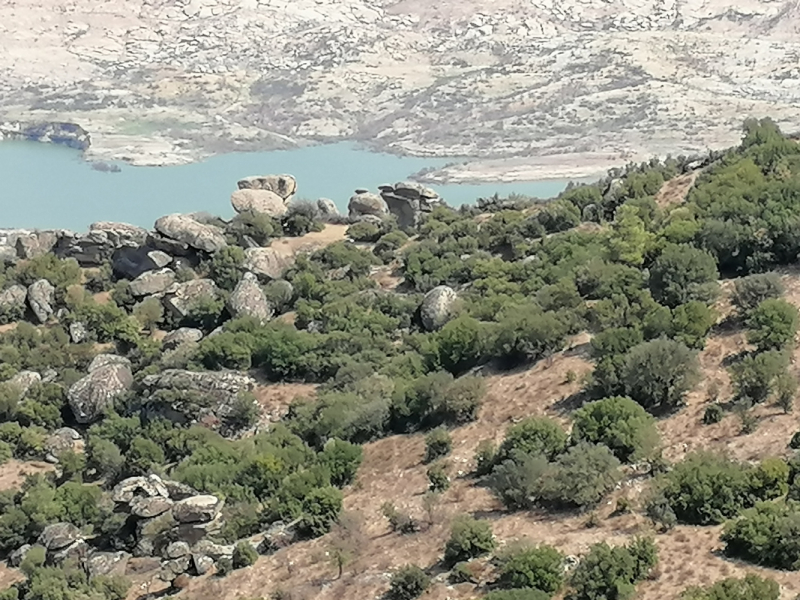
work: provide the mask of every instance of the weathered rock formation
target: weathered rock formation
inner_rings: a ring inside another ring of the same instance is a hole
[[[232,193],[231,198],[231,202],[232,206],[237,213],[250,212],[264,214],[274,218],[280,218],[285,215],[288,209],[283,198],[273,191],[261,189],[240,189]]]
[[[421,214],[425,212],[430,212],[435,204],[441,201],[437,193],[431,189],[415,182],[399,182],[392,186],[380,186],[381,197],[385,202],[390,213],[396,217],[400,228],[408,229],[417,227]]]
[[[119,276],[130,279],[134,279],[143,273],[165,267],[172,263],[173,259],[169,254],[146,246],[141,246],[137,247],[123,247],[114,252],[112,259],[112,269]]]
[[[265,190],[270,191],[276,194],[286,201],[297,191],[297,183],[294,177],[290,175],[268,175],[266,176],[253,176],[244,178],[238,181],[238,188],[241,190],[247,189],[256,190]]]
[[[25,309],[25,303],[27,296],[27,291],[25,287],[17,284],[15,284],[0,292],[0,314],[5,315],[10,319],[21,317]]]
[[[210,253],[214,253],[227,246],[224,235],[220,229],[214,226],[203,224],[186,215],[172,214],[157,219],[154,226],[156,231],[163,236],[195,249]]]
[[[39,322],[44,324],[54,312],[55,288],[45,279],[40,279],[29,286],[27,292],[27,297],[28,303],[33,313]]]
[[[175,283],[176,275],[170,268],[161,268],[163,269],[154,270],[143,273],[134,279],[129,286],[129,291],[133,296],[138,298],[163,293]]]
[[[210,279],[196,279],[184,283],[176,284],[167,291],[164,299],[164,303],[167,309],[171,311],[176,317],[182,318],[189,314],[191,310],[202,302],[209,299],[216,300],[219,296],[219,290],[215,282]]]
[[[43,377],[37,372],[28,370],[24,370],[17,373],[8,381],[8,385],[14,386],[19,392],[20,398],[24,398],[24,397],[32,386],[41,382]]]
[[[70,406],[77,421],[82,424],[88,424],[98,419],[113,403],[118,396],[129,389],[133,383],[130,362],[122,357],[111,357],[115,355],[98,355],[89,366],[89,373],[70,387],[67,394]]]
[[[420,308],[420,316],[423,327],[429,331],[434,331],[440,329],[452,316],[454,305],[457,299],[457,294],[452,288],[442,285],[434,288],[427,293],[424,298]]]
[[[365,216],[370,216],[382,217],[388,214],[388,206],[381,196],[364,190],[357,190],[355,194],[351,197],[348,205],[349,217],[353,220],[357,220]]]
[[[246,272],[228,299],[228,308],[232,316],[236,318],[244,316],[253,317],[263,324],[272,318],[274,311],[268,302],[264,292],[259,284],[257,277],[251,272]]]
[[[166,350],[172,350],[184,344],[199,342],[203,337],[203,332],[198,329],[185,327],[181,327],[167,334],[162,341],[162,347]]]
[[[244,268],[253,273],[261,277],[271,279],[280,279],[286,269],[292,266],[296,261],[295,257],[284,254],[272,248],[247,248],[245,252]]]

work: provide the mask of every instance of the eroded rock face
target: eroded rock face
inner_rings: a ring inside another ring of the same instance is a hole
[[[165,267],[171,263],[173,259],[169,254],[146,246],[138,247],[125,247],[117,249],[114,253],[111,260],[112,264],[112,268],[115,273],[127,279],[134,279],[143,273]]]
[[[57,523],[46,526],[37,540],[37,544],[43,546],[48,552],[61,550],[82,539],[81,531],[75,526],[69,523]]]
[[[20,398],[24,397],[32,386],[41,382],[42,378],[38,372],[27,370],[17,372],[8,382],[8,384],[16,387],[20,394]]]
[[[173,504],[171,499],[160,496],[155,496],[151,497],[134,497],[129,503],[131,514],[141,518],[151,518],[156,517],[166,512],[172,508]]]
[[[94,357],[88,366],[87,371],[90,373],[105,366],[114,365],[123,365],[130,368],[131,366],[130,360],[123,356],[115,354],[103,353],[104,354],[99,354]]]
[[[355,220],[367,215],[382,217],[388,214],[388,208],[386,202],[377,194],[362,191],[356,194],[351,197],[348,205],[349,217]]]
[[[169,490],[161,479],[155,475],[146,476],[139,476],[127,478],[118,483],[114,488],[112,492],[112,498],[114,502],[121,503],[130,503],[136,498],[152,498],[156,497],[169,498]]]
[[[221,230],[213,226],[202,224],[186,215],[172,214],[156,219],[155,228],[157,232],[166,237],[202,251],[214,253],[228,245]]]
[[[246,316],[255,318],[262,324],[272,318],[274,311],[268,302],[264,292],[259,284],[257,277],[251,272],[246,272],[243,276],[230,296],[228,302],[228,307],[233,317],[236,318]]]
[[[161,293],[165,291],[172,286],[176,278],[175,273],[169,268],[158,269],[143,273],[134,279],[129,285],[130,293],[135,297],[140,298],[145,296],[149,296]]]
[[[56,245],[62,232],[55,230],[34,231],[26,235],[20,235],[16,241],[16,248],[17,256],[21,259],[32,259],[46,254],[52,251]]]
[[[202,331],[198,329],[185,327],[181,327],[167,334],[162,341],[162,347],[166,350],[174,349],[184,344],[198,342],[202,339],[204,335]]]
[[[172,511],[173,516],[177,522],[182,524],[211,522],[218,515],[222,508],[223,502],[215,496],[211,495],[198,495],[180,501],[174,504]]]
[[[116,398],[131,387],[133,380],[130,363],[126,364],[122,362],[112,362],[101,366],[90,367],[90,372],[70,387],[67,394],[70,406],[77,421],[82,424],[87,424],[95,421],[111,406]]]
[[[55,249],[56,255],[62,258],[74,258],[82,266],[88,267],[100,265],[112,258],[116,250],[125,247],[134,248],[144,244],[148,234],[145,229],[124,223],[102,222],[96,222],[91,225],[89,231],[83,234],[61,234]]]
[[[241,189],[232,193],[231,198],[231,202],[232,206],[237,213],[250,212],[264,214],[274,218],[280,218],[285,215],[288,209],[283,198],[274,192],[269,190],[257,189]]]
[[[54,312],[55,288],[45,279],[40,279],[29,286],[27,292],[27,298],[29,306],[39,322],[42,324],[46,323],[49,318]]]
[[[210,279],[197,279],[188,282],[177,284],[165,295],[164,305],[178,317],[183,319],[192,309],[205,299],[217,299],[219,295],[219,290],[215,282]]]
[[[88,332],[86,326],[81,322],[74,322],[69,325],[69,332],[72,343],[78,344],[86,340],[88,336]]]
[[[285,201],[295,194],[297,187],[296,179],[290,175],[269,175],[265,176],[253,176],[244,178],[238,181],[238,189],[267,190],[273,192]]]
[[[424,328],[429,331],[434,331],[439,329],[451,318],[454,305],[457,299],[457,295],[455,291],[448,286],[437,286],[428,292],[424,298],[420,310],[420,316]]]
[[[317,200],[317,208],[320,214],[324,218],[328,218],[341,216],[335,204],[331,199],[325,198],[321,198]]]
[[[264,278],[275,279],[279,279],[283,276],[284,271],[293,266],[296,260],[294,256],[287,256],[272,248],[247,248],[245,252],[244,268],[253,273]]]
[[[8,562],[11,567],[18,568],[21,564],[25,558],[32,547],[32,544],[24,544],[9,554]]]
[[[126,567],[131,555],[123,551],[117,552],[92,552],[87,558],[85,564],[86,571],[90,577],[95,577],[103,575],[124,575]]]

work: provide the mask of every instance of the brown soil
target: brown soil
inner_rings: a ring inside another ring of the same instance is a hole
[[[700,171],[693,171],[693,172],[678,176],[664,183],[655,197],[656,204],[663,208],[684,202],[689,191],[693,185]]]
[[[19,487],[27,476],[32,474],[48,472],[54,470],[54,466],[48,463],[37,461],[32,461],[28,462],[12,459],[0,466],[0,490],[14,489]]]
[[[290,404],[298,399],[311,398],[315,397],[317,386],[314,384],[306,384],[284,383],[277,384],[271,383],[258,385],[254,391],[257,400],[262,410],[262,415],[267,416],[269,421],[274,422],[280,420],[285,414]]]
[[[270,247],[279,251],[287,256],[291,256],[301,253],[309,253],[336,242],[346,239],[345,235],[348,225],[339,225],[329,224],[324,227],[323,231],[309,233],[303,236],[282,238],[275,240]]]

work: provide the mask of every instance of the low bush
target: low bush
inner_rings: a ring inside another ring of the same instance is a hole
[[[432,462],[449,454],[452,448],[452,439],[448,431],[442,428],[437,428],[428,433],[425,438],[425,451],[424,462],[428,463]]]
[[[571,589],[566,598],[570,600],[607,600],[611,598],[618,600],[628,600],[634,597],[636,584],[646,578],[658,562],[657,549],[652,540],[645,538],[636,538],[629,545],[612,547],[603,542],[592,546],[588,554],[582,558],[570,577],[569,584]]]
[[[542,545],[537,547],[519,547],[506,552],[500,557],[500,562],[498,584],[505,588],[534,588],[551,595],[560,590],[564,583],[564,555],[551,546]]]
[[[234,569],[238,569],[250,566],[254,564],[258,558],[258,553],[250,542],[246,541],[240,541],[235,545],[232,557],[232,565]]]
[[[628,462],[650,456],[658,445],[659,441],[653,418],[638,404],[629,398],[621,397],[612,397],[588,404],[573,414],[574,423],[571,436],[576,440],[596,444],[605,444],[621,462]]]
[[[431,582],[429,576],[417,565],[410,564],[400,568],[392,575],[389,591],[387,595],[390,600],[414,600],[423,594],[428,588]]]
[[[495,548],[495,541],[490,523],[486,521],[478,520],[468,517],[461,517],[454,522],[451,528],[451,535],[445,546],[444,555],[444,562],[451,566],[459,562],[469,560],[487,554]]]
[[[748,574],[742,578],[727,578],[706,587],[692,587],[685,590],[680,596],[680,600],[780,600],[780,587],[775,580],[761,577],[753,574]]]
[[[800,570],[800,545],[797,537],[800,526],[800,504],[790,500],[785,502],[765,502],[757,504],[754,508],[744,511],[739,518],[727,524],[721,537],[725,545],[725,553],[729,556],[767,567],[785,570]]]

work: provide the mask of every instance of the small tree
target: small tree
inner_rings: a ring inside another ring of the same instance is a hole
[[[620,463],[606,446],[580,443],[558,457],[543,484],[542,496],[547,500],[562,505],[582,507],[595,505],[614,489],[621,476],[619,469]]]
[[[718,290],[717,278],[718,274],[716,262],[711,254],[703,250],[687,245],[668,245],[650,268],[650,288],[655,299],[664,305],[674,308],[691,300],[706,302],[713,300]]]
[[[780,600],[780,587],[775,580],[761,577],[753,574],[747,574],[743,579],[729,578],[717,582],[707,587],[692,587],[685,590],[680,596],[680,600]]]
[[[235,545],[232,557],[232,565],[234,569],[238,569],[250,566],[254,564],[258,558],[258,554],[252,544],[244,540],[239,542]]]
[[[359,553],[365,542],[361,520],[353,513],[342,513],[337,523],[332,526],[330,535],[328,539],[328,556],[338,572],[337,579],[341,578],[344,569]]]
[[[777,350],[793,344],[797,330],[798,320],[798,312],[795,306],[781,299],[767,299],[762,302],[751,312],[747,321],[748,333],[747,337],[749,342],[757,346],[759,351]]]
[[[734,281],[734,291],[731,299],[742,317],[746,317],[749,313],[765,300],[778,298],[783,295],[784,289],[779,276],[775,273],[752,274]]]
[[[514,458],[506,460],[496,466],[488,479],[488,486],[507,508],[514,510],[523,510],[533,508],[542,496],[544,483],[551,472],[551,468],[547,460],[543,456],[524,454],[517,454]]]
[[[470,517],[461,517],[454,522],[451,529],[451,535],[445,547],[444,556],[445,563],[451,566],[459,562],[472,559],[490,552],[495,548],[495,542],[490,523],[486,521],[477,520]]]
[[[551,546],[543,545],[538,547],[530,546],[525,546],[511,550],[503,555],[500,560],[500,574],[498,582],[503,588],[533,588],[544,591],[551,595],[556,593],[563,586],[564,580],[564,555]]]
[[[651,540],[635,540],[628,546],[612,547],[603,542],[592,546],[589,552],[580,562],[570,578],[571,592],[566,596],[570,600],[605,600],[612,598],[619,600],[627,600],[633,597],[636,583],[647,577],[657,563],[657,554],[655,546]]]
[[[450,453],[452,446],[452,439],[448,431],[443,428],[437,428],[427,434],[425,440],[426,450],[424,462],[429,463]]]
[[[163,319],[164,311],[162,303],[156,298],[150,297],[139,303],[134,306],[133,311],[134,316],[144,329],[150,331],[154,330],[158,323]]]
[[[447,464],[443,461],[432,464],[428,469],[426,473],[429,481],[429,490],[438,493],[446,491],[450,486],[450,480],[447,471]]]
[[[427,590],[430,585],[430,578],[418,565],[410,564],[402,567],[392,575],[388,597],[391,600],[413,600],[419,597]]]
[[[537,454],[542,455],[549,459],[553,459],[565,450],[568,439],[567,434],[557,422],[549,418],[537,417],[530,417],[517,424],[511,426],[507,431],[504,439],[498,451],[497,460],[502,461],[510,458],[515,454],[520,453],[532,455]]]
[[[736,397],[740,401],[752,404],[760,403],[766,401],[773,392],[779,379],[786,374],[787,358],[784,354],[774,351],[767,351],[754,355],[748,355],[731,367],[731,377]]]

